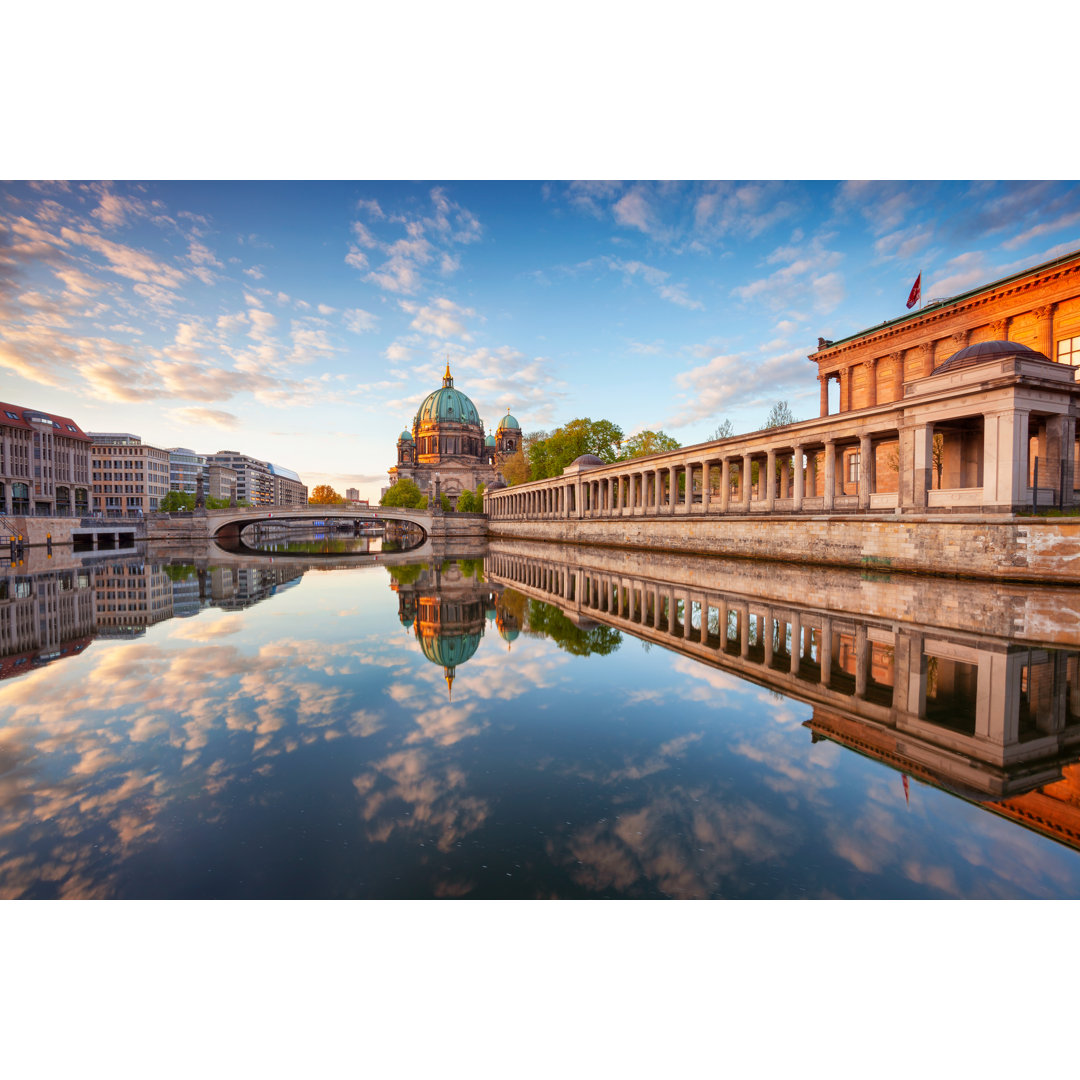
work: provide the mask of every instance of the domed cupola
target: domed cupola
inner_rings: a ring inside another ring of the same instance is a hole
[[[933,374],[956,371],[983,363],[1017,357],[1022,359],[1050,361],[1046,355],[1018,342],[1003,340],[989,340],[970,345],[958,351],[935,367]]]
[[[517,452],[521,445],[521,431],[519,423],[510,413],[508,408],[506,415],[501,419],[496,432],[495,448],[499,455],[511,455]]]
[[[441,388],[429,394],[420,405],[417,416],[418,425],[437,423],[454,423],[481,427],[478,411],[469,397],[453,387],[453,380],[448,361]]]

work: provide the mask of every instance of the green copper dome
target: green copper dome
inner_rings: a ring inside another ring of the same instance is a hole
[[[423,653],[429,661],[444,667],[454,667],[468,661],[477,651],[481,637],[480,633],[443,634],[431,638],[421,636],[420,642]]]
[[[421,404],[416,417],[418,423],[431,422],[452,422],[482,426],[475,405],[466,395],[453,387],[453,381],[448,364],[442,387],[428,395]]]
[[[410,431],[406,429],[401,432],[399,436],[399,441],[413,441],[413,437]]]
[[[496,442],[494,436],[489,434],[485,440],[485,447],[496,447]]]
[[[511,415],[508,410],[507,414],[501,421],[499,425],[500,429],[515,429],[520,430],[520,426],[516,418]]]

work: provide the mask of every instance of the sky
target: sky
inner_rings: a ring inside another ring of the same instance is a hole
[[[812,354],[819,336],[836,339],[906,313],[905,300],[920,271],[924,300],[952,295],[1080,247],[1080,185],[1070,182],[597,182],[105,182],[0,183],[0,367],[4,400],[72,417],[87,431],[131,431],[156,446],[238,450],[297,471],[309,488],[324,482],[376,500],[395,461],[395,441],[449,363],[457,387],[472,398],[489,430],[509,409],[525,431],[547,430],[580,416],[614,421],[627,434],[660,428],[686,445],[706,440],[725,418],[739,431],[755,430],[777,400],[786,400],[797,419],[816,415],[819,397]]]

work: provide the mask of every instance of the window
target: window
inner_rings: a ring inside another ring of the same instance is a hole
[[[1073,366],[1080,366],[1080,337],[1073,337],[1058,342],[1057,351],[1057,362],[1067,364]]]
[[[849,459],[848,481],[851,483],[857,484],[859,477],[859,469],[861,456],[860,452],[853,452]]]

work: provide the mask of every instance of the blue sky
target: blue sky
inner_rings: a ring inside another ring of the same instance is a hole
[[[1080,246],[1080,186],[1071,182],[335,182],[320,183],[234,182],[0,183],[0,366],[4,399],[74,417],[87,430],[131,430],[156,445],[244,451],[296,470],[310,487],[325,481],[377,499],[397,438],[425,394],[438,385],[448,355],[457,386],[471,396],[490,428],[509,407],[526,431],[553,427],[577,416],[611,419],[627,432],[660,427],[685,444],[705,440],[725,417],[740,431],[758,427],[776,399],[787,399],[797,418],[816,414],[818,389],[810,360],[819,335],[834,339],[904,313],[909,287],[921,269],[924,298],[948,296]]]

